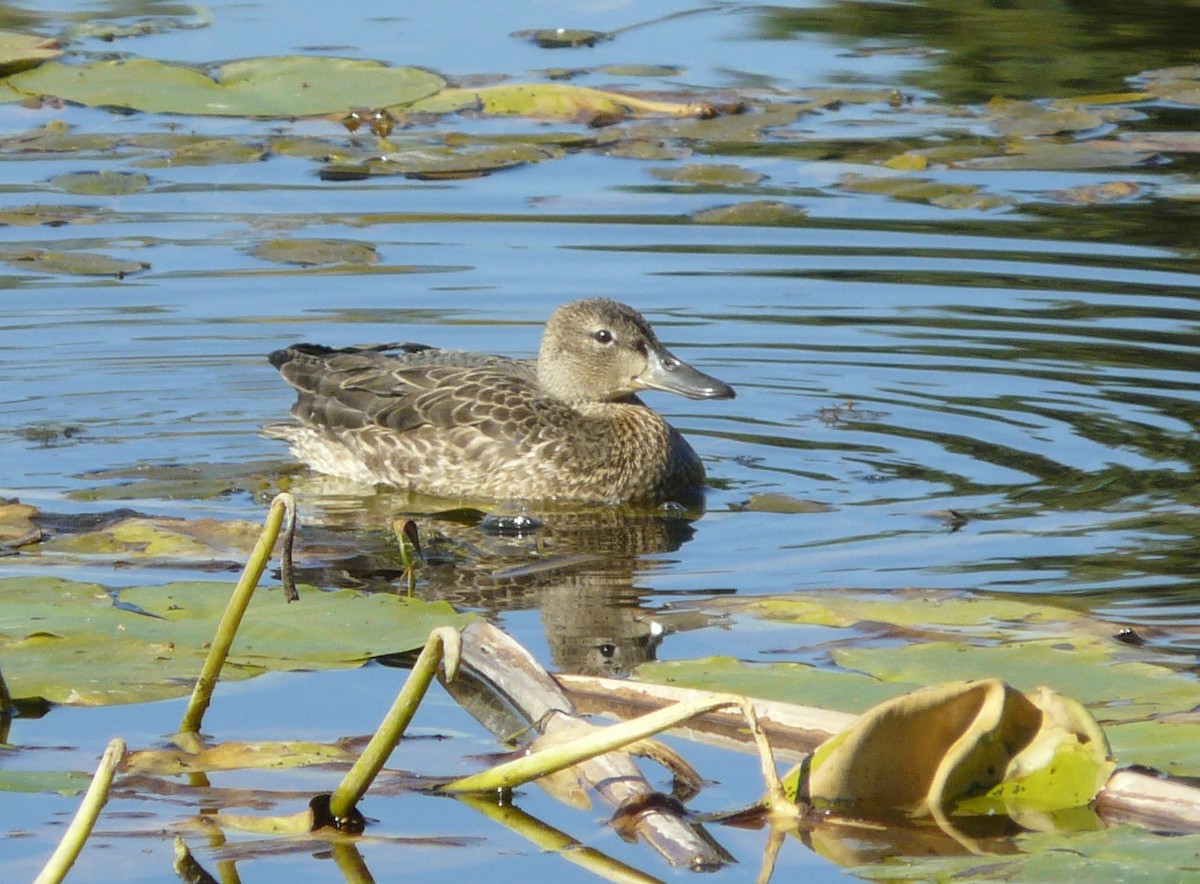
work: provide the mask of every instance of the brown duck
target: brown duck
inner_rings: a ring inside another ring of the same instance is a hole
[[[267,427],[268,435],[287,440],[296,456],[320,472],[440,496],[505,499],[556,499],[613,503],[687,495],[701,488],[706,474],[699,458],[678,432],[636,396],[643,390],[663,390],[694,399],[727,399],[736,394],[730,386],[683,363],[664,348],[645,319],[632,308],[605,298],[569,302],[555,311],[545,329],[536,361],[408,344],[338,349],[301,343],[270,354],[269,361],[298,392],[293,422]]]

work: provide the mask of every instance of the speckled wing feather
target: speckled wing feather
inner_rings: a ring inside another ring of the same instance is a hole
[[[490,438],[509,436],[533,416],[535,407],[544,413],[548,406],[544,394],[539,393],[531,363],[503,357],[438,349],[410,344],[334,349],[302,343],[272,354],[270,360],[299,394],[292,414],[304,424],[342,433],[376,426],[401,434],[426,426],[443,429],[472,427]]]

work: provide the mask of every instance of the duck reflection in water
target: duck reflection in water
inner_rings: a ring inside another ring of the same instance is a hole
[[[559,307],[546,326],[538,359],[528,361],[407,344],[338,349],[302,343],[271,354],[271,361],[297,390],[293,422],[267,427],[267,434],[287,440],[296,455],[319,472],[410,492],[374,495],[374,517],[349,497],[327,498],[323,516],[331,527],[349,517],[376,532],[399,512],[425,511],[418,519],[428,550],[417,594],[493,614],[539,606],[555,665],[564,670],[617,675],[652,657],[664,628],[663,615],[641,607],[646,592],[633,586],[637,570],[652,566],[640,557],[673,551],[694,534],[691,522],[702,513],[704,469],[697,454],[678,432],[639,399],[636,393],[655,388],[698,399],[734,397],[733,388],[684,364],[663,347],[647,322],[632,308],[607,299],[589,299]],[[377,586],[399,575],[393,547],[342,560],[322,581]],[[482,522],[478,511],[431,506],[428,494],[468,503],[482,499],[519,500],[541,527],[517,537],[501,519]]]

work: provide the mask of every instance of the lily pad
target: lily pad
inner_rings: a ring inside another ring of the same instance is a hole
[[[694,223],[709,224],[751,226],[797,226],[806,220],[807,212],[803,209],[785,202],[770,200],[755,200],[700,211],[692,215]]]
[[[232,583],[185,583],[125,588],[118,593],[118,604],[106,588],[51,577],[0,579],[0,653],[5,661],[5,676],[15,697],[39,696],[53,702],[92,705],[149,701],[188,694],[207,653],[207,647],[232,589]],[[270,670],[353,667],[371,658],[421,648],[431,628],[442,625],[461,626],[470,621],[446,603],[428,603],[387,594],[362,594],[351,591],[324,592],[308,589],[297,604],[287,605],[280,593],[260,590],[252,601],[221,678],[243,679]]]
[[[324,239],[274,239],[256,245],[249,251],[253,256],[270,262],[305,266],[326,265],[365,265],[377,263],[380,259],[374,245],[357,241]]]
[[[39,36],[8,30],[0,30],[0,76],[6,76],[38,65],[46,61],[60,57],[63,53],[60,44],[55,40]]]
[[[148,269],[150,265],[144,262],[119,259],[100,254],[83,252],[63,252],[36,250],[34,251],[5,256],[5,261],[11,265],[30,268],[38,272],[84,276],[106,276],[121,279],[128,275]]]
[[[156,113],[270,117],[310,116],[344,111],[353,106],[384,106],[408,103],[436,92],[443,84],[441,77],[424,70],[408,67],[388,67],[377,62],[318,56],[277,56],[231,62],[217,68],[213,77],[193,68],[145,59],[102,61],[80,66],[54,62],[16,75],[7,81],[15,88],[30,95],[47,95],[90,106],[117,107]]]
[[[70,224],[92,223],[106,211],[90,206],[62,205],[47,205],[36,204],[19,206],[0,211],[0,225],[27,226],[45,225],[55,227]]]
[[[145,190],[149,183],[148,177],[144,174],[109,171],[68,173],[54,177],[50,182],[53,187],[68,193],[92,196],[107,196],[131,194]]]
[[[834,709],[847,712],[862,712],[874,705],[904,693],[913,686],[882,683],[878,680],[858,673],[838,672],[798,663],[751,664],[729,657],[711,657],[693,660],[643,663],[634,670],[634,677],[645,681],[724,693],[729,692],[755,697]]]
[[[380,175],[402,175],[409,178],[424,180],[444,180],[476,177],[563,155],[561,150],[532,144],[505,143],[500,145],[461,149],[445,147],[414,148],[390,153],[365,163],[349,165],[335,164],[323,167],[320,174],[325,180],[350,180]]]
[[[828,512],[832,509],[829,505],[780,493],[764,493],[754,495],[742,503],[733,505],[732,508],[738,511],[761,512],[783,514],[802,514]]]
[[[697,163],[674,167],[651,168],[650,173],[656,177],[664,180],[683,183],[712,186],[740,186],[753,185],[762,181],[767,176],[732,164],[701,164]]]
[[[681,118],[713,116],[712,106],[703,103],[654,100],[626,94],[561,83],[516,83],[470,89],[446,89],[426,99],[415,102],[402,110],[414,113],[448,113],[471,109],[489,115],[580,120],[593,120],[599,118],[615,121],[626,118],[660,116]]]
[[[1029,137],[1079,132],[1097,128],[1103,125],[1105,121],[1100,115],[1087,109],[1076,107],[1065,108],[1047,107],[1036,103],[1003,99],[993,99],[986,108],[992,116],[994,128],[1002,135]]]
[[[162,157],[149,157],[137,161],[136,165],[145,168],[170,168],[186,166],[206,166],[260,162],[268,157],[268,152],[265,147],[259,144],[235,138],[190,138],[184,142],[173,147],[169,155]]]
[[[997,677],[1027,691],[1044,684],[1087,705],[1092,714],[1103,723],[1142,719],[1152,715],[1188,709],[1200,705],[1200,681],[1166,667],[1148,663],[1118,661],[1115,645],[1099,637],[1079,636],[1068,639],[1058,638],[1012,641],[997,646],[983,647],[937,641],[914,644],[898,648],[837,648],[832,655],[837,665],[890,682],[919,685],[934,683],[949,677],[963,679]],[[1124,762],[1137,762],[1133,759],[1118,759]]]

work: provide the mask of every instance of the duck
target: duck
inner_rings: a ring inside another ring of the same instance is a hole
[[[680,433],[638,396],[645,391],[664,391],[696,400],[735,398],[733,387],[686,364],[665,348],[645,318],[631,306],[606,298],[588,298],[558,306],[545,325],[537,359],[524,359],[405,343],[334,348],[303,342],[270,353],[268,360],[297,392],[291,421],[264,427],[266,435],[286,441],[294,455],[317,472],[437,497],[515,501],[555,500],[609,504],[690,496],[702,489],[707,475],[699,456]]]

